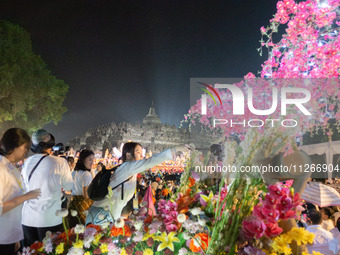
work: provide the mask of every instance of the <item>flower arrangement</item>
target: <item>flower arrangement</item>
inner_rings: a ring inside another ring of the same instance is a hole
[[[227,191],[227,186],[221,183],[218,190],[208,189],[202,181],[190,178],[186,185],[186,193],[179,193],[176,200],[160,200],[157,206],[158,215],[150,216],[146,207],[137,210],[126,220],[120,219],[113,223],[103,226],[99,226],[91,224],[86,227],[80,224],[71,229],[67,229],[62,233],[48,233],[42,242],[37,242],[23,250],[23,254],[111,254],[135,254],[139,255],[164,254],[216,254],[234,254],[238,251],[242,254],[264,254],[269,251],[273,254],[290,254],[290,244],[295,240],[299,245],[311,243],[314,236],[302,229],[295,229],[283,234],[278,224],[282,219],[295,218],[297,213],[296,209],[300,204],[299,194],[294,194],[291,189],[283,187],[279,183],[269,186],[267,191],[263,185],[260,192],[250,183],[243,183],[248,189],[243,190],[243,194],[239,194],[236,190]],[[262,198],[255,199],[253,203],[249,197],[258,195],[262,193]],[[245,209],[249,204],[253,205],[253,210]],[[63,216],[67,215],[67,211],[63,209]],[[242,195],[249,199],[244,200]]]

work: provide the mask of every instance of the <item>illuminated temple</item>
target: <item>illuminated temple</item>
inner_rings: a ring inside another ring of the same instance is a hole
[[[191,143],[190,139],[192,136],[187,129],[181,129],[169,124],[163,124],[157,114],[153,105],[152,105],[149,110],[148,114],[143,118],[141,122],[135,123],[128,123],[124,122],[117,124],[113,122],[109,124],[99,126],[96,128],[89,130],[82,135],[76,137],[67,143],[75,150],[80,150],[84,148],[90,149],[103,156],[107,150],[111,153],[114,147],[120,148],[121,144],[130,141],[141,143],[147,152],[157,153],[170,147],[180,144]],[[199,145],[203,147],[203,143],[208,143],[201,140]]]

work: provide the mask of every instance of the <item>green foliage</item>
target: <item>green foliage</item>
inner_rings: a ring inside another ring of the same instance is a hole
[[[62,115],[67,109],[62,105],[69,87],[63,81],[55,78],[47,68],[45,63],[40,56],[33,54],[30,35],[20,27],[9,22],[0,20],[0,133],[11,127],[20,127],[25,129],[30,132],[52,121],[56,123],[61,119]]]

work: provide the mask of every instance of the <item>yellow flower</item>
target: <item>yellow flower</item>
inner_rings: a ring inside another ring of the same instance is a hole
[[[155,237],[154,240],[161,242],[161,243],[158,247],[157,251],[161,251],[166,248],[168,248],[172,251],[174,251],[174,247],[173,242],[180,242],[180,241],[177,237],[173,237],[176,235],[176,232],[171,232],[167,235],[164,231],[160,236]]]
[[[83,254],[86,255],[90,255],[92,254],[88,251],[87,251]]]
[[[272,249],[276,252],[280,254],[289,255],[292,253],[291,248],[287,246],[287,236],[285,235],[281,235],[277,237],[276,237],[271,245]]]
[[[78,240],[77,242],[73,244],[73,247],[76,248],[82,249],[83,247],[83,241],[82,240]]]
[[[103,253],[107,253],[108,251],[108,244],[107,243],[103,243],[100,247],[101,252]]]
[[[102,235],[101,234],[97,234],[97,236],[96,234],[93,242],[94,245],[98,245],[100,239]]]
[[[146,241],[147,239],[151,237],[152,239],[156,240],[155,237],[156,239],[155,234],[151,234],[148,232],[144,234],[142,241]]]
[[[56,254],[62,254],[64,251],[64,243],[60,243],[56,248]]]
[[[266,249],[262,249],[263,253],[264,251],[266,255],[277,255],[277,253],[273,252],[270,251]]]
[[[120,255],[128,255],[125,250],[125,248],[122,248],[121,251]]]
[[[148,248],[143,251],[143,255],[153,255],[153,250],[149,248]]]
[[[313,251],[312,255],[323,255],[323,254],[319,252]]]
[[[209,196],[204,195],[202,194],[200,195],[203,200],[207,203],[213,198],[213,192],[211,192],[210,191]]]
[[[288,232],[286,233],[287,237],[286,239],[288,243],[291,243],[294,239],[297,243],[297,245],[308,244],[306,243],[312,244],[315,236],[313,233],[311,233],[303,228],[293,228]]]

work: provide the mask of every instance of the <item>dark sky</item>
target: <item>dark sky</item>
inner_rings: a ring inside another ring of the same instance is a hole
[[[207,77],[205,78],[241,77],[250,72],[257,73],[265,59],[259,56],[257,50],[261,36],[259,28],[267,25],[275,12],[276,0],[228,0],[220,1],[182,0],[132,1],[100,0],[94,1],[80,0],[76,1],[72,0],[55,1],[49,0],[1,0],[0,5],[0,19],[5,19],[21,26],[31,34],[33,50],[44,59],[53,75],[69,84],[69,91],[64,104],[68,109],[57,126],[50,124],[44,127],[55,135],[57,142],[64,142],[90,128],[112,122],[139,122],[147,113],[152,101],[163,123],[178,125],[189,108],[190,78]]]

